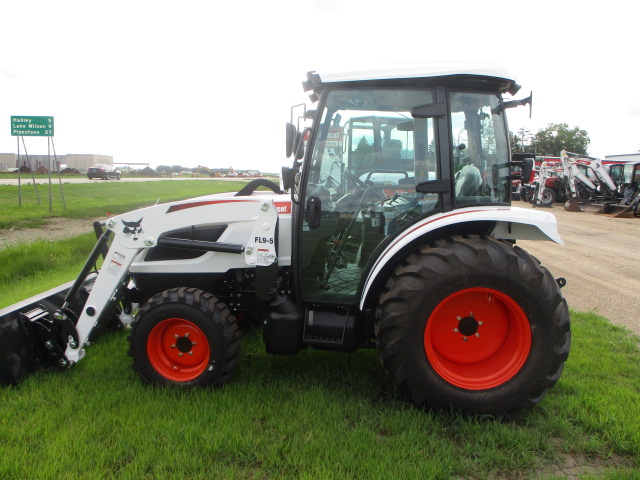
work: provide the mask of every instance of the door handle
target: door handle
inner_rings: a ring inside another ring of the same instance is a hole
[[[312,196],[308,198],[306,208],[307,217],[307,221],[309,228],[314,229],[319,227],[320,223],[321,215],[321,200],[316,196]]]

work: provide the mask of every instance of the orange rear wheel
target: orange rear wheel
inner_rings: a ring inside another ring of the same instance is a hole
[[[529,354],[531,343],[531,333],[528,319],[521,307],[508,295],[490,288],[469,288],[457,292],[448,296],[438,304],[429,317],[424,333],[424,346],[427,357],[434,369],[443,379],[456,386],[467,389],[476,390],[492,388],[509,381],[523,366]]]

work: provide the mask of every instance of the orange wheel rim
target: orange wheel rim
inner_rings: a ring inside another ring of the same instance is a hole
[[[181,318],[170,318],[160,322],[152,329],[147,340],[147,354],[150,362],[154,369],[164,377],[172,381],[183,382],[192,380],[199,376],[208,366],[210,355],[209,343],[203,331],[193,323]]]
[[[514,377],[521,369],[528,357],[531,346],[531,331],[528,318],[518,303],[509,296],[496,290],[487,288],[469,288],[457,292],[448,296],[438,304],[429,317],[424,332],[424,346],[427,358],[434,369],[443,379],[455,386],[470,390],[479,390],[493,388],[505,383]]]

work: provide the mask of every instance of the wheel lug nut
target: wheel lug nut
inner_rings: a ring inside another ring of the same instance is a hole
[[[482,321],[478,321],[478,325],[481,326],[483,325],[483,322]]]
[[[456,333],[460,331],[459,330],[458,328],[454,328],[453,331],[454,332]]]
[[[465,336],[463,339],[464,342],[467,342],[468,340],[467,336],[466,338]]]
[[[183,353],[181,352],[177,354],[179,355],[177,356],[182,357],[183,355]]]
[[[172,346],[171,344],[171,348],[176,348],[176,346],[174,343]]]
[[[479,335],[481,334],[477,333],[474,335],[478,338],[481,336]]]
[[[192,350],[191,352],[190,350],[189,355],[192,356],[193,354]]]

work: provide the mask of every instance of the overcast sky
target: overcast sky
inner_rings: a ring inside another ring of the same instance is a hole
[[[524,127],[534,133],[549,123],[564,123],[586,130],[591,138],[590,154],[598,157],[640,151],[640,113],[637,9],[632,2],[612,1],[591,3],[556,0],[519,1],[295,0],[217,2],[213,0],[41,1],[3,1],[0,7],[0,153],[17,153],[17,138],[10,133],[10,116],[55,116],[55,152],[109,154],[118,162],[217,167],[278,171],[288,160],[284,158],[284,128],[292,105],[306,101],[300,84],[306,71],[390,62],[475,61],[498,63],[512,71],[523,88],[517,99],[534,92],[533,118],[528,119],[528,107],[508,111],[512,132]],[[47,154],[47,138],[24,138],[29,154]]]

